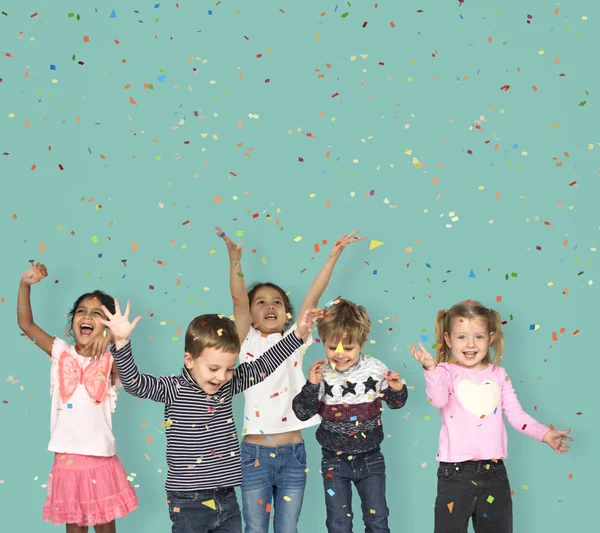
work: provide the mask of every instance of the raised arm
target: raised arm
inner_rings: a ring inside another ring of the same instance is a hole
[[[306,383],[298,394],[293,398],[292,407],[294,413],[299,420],[304,421],[308,420],[318,413],[321,390],[322,372],[322,368],[326,362],[325,360],[318,360],[313,363],[309,370],[309,376]]]
[[[445,406],[448,402],[449,395],[452,385],[452,377],[446,367],[438,365],[435,360],[431,355],[424,347],[422,343],[418,343],[418,349],[415,344],[411,348],[411,356],[423,366],[426,385],[426,392],[429,402],[435,407],[440,408]]]
[[[233,310],[234,318],[240,342],[243,343],[250,329],[251,323],[250,307],[245,283],[241,265],[242,248],[241,245],[236,245],[221,228],[216,227],[217,232],[217,236],[223,239],[227,247],[229,259],[230,281],[230,289],[233,302]]]
[[[304,300],[298,316],[303,317],[305,312],[310,309],[317,307],[318,303],[324,292],[329,282],[337,262],[343,251],[348,244],[366,239],[363,237],[355,237],[360,230],[356,230],[348,235],[342,235],[334,245],[325,263],[315,278]]]
[[[130,304],[128,300],[125,313],[121,313],[119,302],[115,298],[115,312],[114,316],[105,306],[100,307],[108,319],[99,321],[109,328],[114,338],[115,342],[113,357],[118,369],[120,380],[126,392],[137,397],[163,403],[170,403],[177,393],[176,384],[172,377],[157,377],[147,374],[140,373],[134,359],[129,338],[133,330],[141,318],[141,316],[136,317],[133,322],[129,322]]]
[[[17,306],[17,318],[19,327],[25,334],[29,338],[38,346],[49,355],[51,353],[54,337],[50,335],[42,329],[35,323],[32,312],[30,294],[32,285],[37,283],[47,276],[48,272],[46,266],[37,262],[33,267],[26,271],[21,277],[18,293]]]

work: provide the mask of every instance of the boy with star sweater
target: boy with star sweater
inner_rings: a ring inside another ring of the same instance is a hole
[[[389,533],[388,518],[389,513],[385,496],[385,461],[379,447],[384,437],[381,420],[382,400],[393,410],[403,407],[407,398],[407,390],[397,372],[388,370],[384,363],[361,353],[370,330],[371,323],[365,308],[346,300],[340,299],[327,309],[325,316],[318,323],[318,333],[325,347],[327,360],[316,361],[310,368],[308,381],[293,401],[293,411],[300,420],[306,420],[318,413],[323,419],[315,435],[322,448],[322,472],[324,484],[327,514],[326,522],[328,533],[339,533],[352,531],[352,481],[359,492],[363,511],[363,520],[368,531]]]

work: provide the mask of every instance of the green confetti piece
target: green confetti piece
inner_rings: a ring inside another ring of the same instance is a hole
[[[490,495],[489,497],[488,495],[487,502],[490,504],[492,504],[495,498],[494,497]]]
[[[98,237],[94,235],[91,239],[93,244],[97,244],[99,241]]]
[[[528,490],[529,486],[528,488],[528,485],[522,485],[521,488],[523,490]]]
[[[236,236],[241,237],[245,236],[244,235],[244,231],[242,230],[237,230],[236,232]]]

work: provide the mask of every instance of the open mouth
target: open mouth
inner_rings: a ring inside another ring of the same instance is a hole
[[[93,326],[89,324],[80,324],[79,328],[80,334],[84,336],[88,336],[92,334],[94,330]]]
[[[468,359],[472,359],[476,357],[478,352],[474,351],[463,351],[463,355]]]
[[[216,383],[211,381],[207,382],[207,383],[210,388],[217,389],[220,387],[220,383]]]
[[[265,320],[277,320],[277,315],[273,313],[269,313],[264,316]]]

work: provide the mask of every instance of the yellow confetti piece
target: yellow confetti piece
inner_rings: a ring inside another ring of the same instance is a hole
[[[216,510],[216,506],[214,501],[212,498],[211,500],[203,501],[202,504],[214,510]]]
[[[284,496],[284,500],[288,502],[292,500],[291,499],[289,496]]]
[[[528,488],[528,485],[522,485],[521,488],[523,490],[528,490],[529,486]]]
[[[375,240],[371,240],[369,248],[369,250],[372,250],[384,244],[384,242]]]
[[[374,514],[372,515],[376,514],[376,511],[374,509],[370,509],[370,514]]]
[[[301,238],[303,237],[299,236],[294,239],[296,243],[297,242],[299,242],[303,239]]]
[[[341,342],[341,340],[335,350],[335,353],[344,353],[344,349],[342,344]]]

